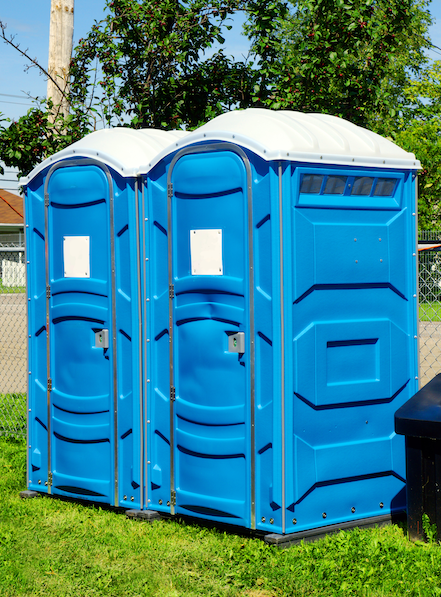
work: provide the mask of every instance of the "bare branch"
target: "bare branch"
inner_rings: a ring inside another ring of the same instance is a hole
[[[20,47],[19,44],[14,42],[15,36],[8,37],[6,34],[7,25],[0,20],[0,26],[1,32],[0,37],[3,38],[4,42],[10,45],[16,50],[34,66],[38,68],[43,75],[48,79],[52,81],[62,95],[64,99],[67,99],[67,96],[64,90],[59,86],[57,81],[51,76],[45,68],[40,65],[36,58],[31,58],[27,50],[23,51]]]

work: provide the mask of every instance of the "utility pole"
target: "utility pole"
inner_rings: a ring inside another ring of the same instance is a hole
[[[52,100],[54,107],[52,111],[52,119],[55,120],[56,115],[59,113],[67,116],[69,112],[69,105],[66,99],[66,95],[69,89],[69,68],[72,55],[73,41],[74,15],[74,0],[51,0],[50,30],[49,37],[49,55],[48,72],[51,78],[48,79],[47,88],[47,98]]]

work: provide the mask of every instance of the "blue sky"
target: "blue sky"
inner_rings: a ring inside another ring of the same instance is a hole
[[[0,11],[0,21],[7,25],[6,34],[15,36],[15,41],[43,66],[47,68],[50,7],[50,0],[2,0]],[[36,68],[26,70],[27,62],[15,49],[0,41],[0,111],[4,116],[15,119],[26,113],[33,104],[25,95],[44,97],[46,93],[46,81],[38,72]],[[75,0],[74,44],[87,34],[94,22],[103,19],[104,0]],[[237,18],[231,32],[226,35],[228,54],[238,57],[247,53],[248,47],[247,41],[241,35],[241,26],[242,20]],[[441,0],[432,0],[431,12],[437,21],[432,27],[430,32],[433,44],[441,48]],[[14,173],[8,170],[0,180],[0,188],[16,190],[17,184],[8,180],[15,178]],[[432,58],[441,60],[441,50],[431,53]]]

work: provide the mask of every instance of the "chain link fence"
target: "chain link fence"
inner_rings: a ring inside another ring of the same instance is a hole
[[[25,261],[25,252],[22,234],[2,234],[0,238],[0,435],[8,435],[16,437],[25,437],[26,433],[27,348],[27,321]]]
[[[9,435],[17,437],[25,437],[26,433],[27,348],[27,302],[25,284],[25,254],[21,235],[3,235],[0,239],[0,435]],[[441,233],[424,230],[420,235],[419,242],[420,249],[419,254],[419,305],[420,383],[422,387],[441,371]],[[438,243],[440,247],[434,247]]]
[[[423,386],[441,371],[441,232],[435,231],[421,231],[419,235],[419,329],[420,363],[420,385]]]

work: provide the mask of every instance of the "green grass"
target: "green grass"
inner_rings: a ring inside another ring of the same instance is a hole
[[[420,321],[432,321],[437,322],[441,321],[441,301],[434,301],[425,303],[420,301],[419,308],[419,315]]]
[[[441,548],[436,543],[414,544],[407,540],[404,529],[395,525],[379,529],[342,532],[313,543],[303,544],[283,550],[268,546],[261,539],[238,536],[180,521],[162,521],[151,524],[127,520],[124,514],[49,498],[21,500],[18,495],[25,486],[25,443],[1,438],[0,444],[0,594],[4,597],[36,596],[67,597],[125,596],[184,597],[209,596],[213,597],[354,596],[441,596]]]
[[[0,277],[0,294],[18,293],[22,293],[26,292],[26,287],[17,286],[9,287],[4,286],[2,282],[2,279]]]
[[[26,394],[20,393],[9,393],[5,394],[0,394],[0,436],[21,436],[26,437],[26,432],[27,419],[26,416]]]

